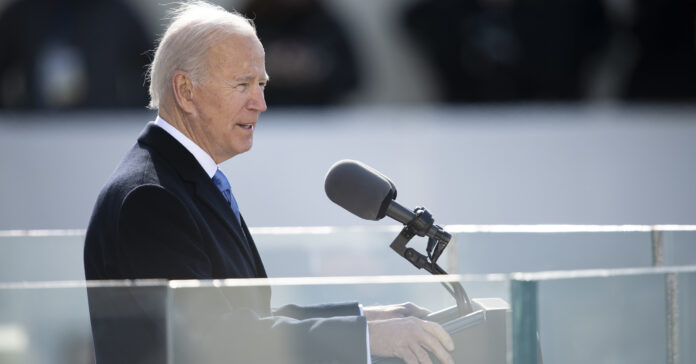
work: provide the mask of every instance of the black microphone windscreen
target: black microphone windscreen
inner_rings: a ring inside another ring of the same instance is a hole
[[[358,161],[350,160],[342,160],[335,163],[327,173],[325,181],[325,191],[330,200],[354,214],[364,219],[373,220],[379,220],[384,217],[390,202],[396,198],[396,188],[389,178],[370,167]]]

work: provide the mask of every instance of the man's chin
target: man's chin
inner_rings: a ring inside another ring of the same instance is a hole
[[[245,153],[249,151],[252,147],[252,143],[247,144],[249,145],[241,146],[240,148],[236,148],[235,153],[235,155],[237,155]]]

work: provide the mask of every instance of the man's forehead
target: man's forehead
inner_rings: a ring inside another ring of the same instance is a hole
[[[244,77],[251,78],[263,78],[267,77],[265,66],[265,54],[259,41],[253,36],[240,36],[229,37],[213,46],[208,53],[208,58],[211,65],[230,75],[235,79]]]
[[[224,38],[216,45],[224,48],[237,49],[245,49],[256,52],[264,53],[263,45],[255,34],[232,34]]]
[[[210,47],[207,53],[209,57],[224,59],[233,59],[237,58],[242,59],[261,58],[265,58],[265,52],[262,45],[256,36],[252,35],[231,35],[217,42]]]

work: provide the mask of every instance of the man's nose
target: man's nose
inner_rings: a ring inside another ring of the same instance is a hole
[[[257,87],[252,97],[249,101],[249,108],[255,111],[263,112],[267,110],[267,106],[265,100],[263,87]]]

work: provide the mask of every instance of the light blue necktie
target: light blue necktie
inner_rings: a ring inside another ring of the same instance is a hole
[[[227,179],[221,171],[218,168],[216,172],[212,179],[213,182],[222,193],[225,198],[228,202],[238,222],[241,227],[241,221],[239,209],[236,201],[231,191],[231,187]]]

